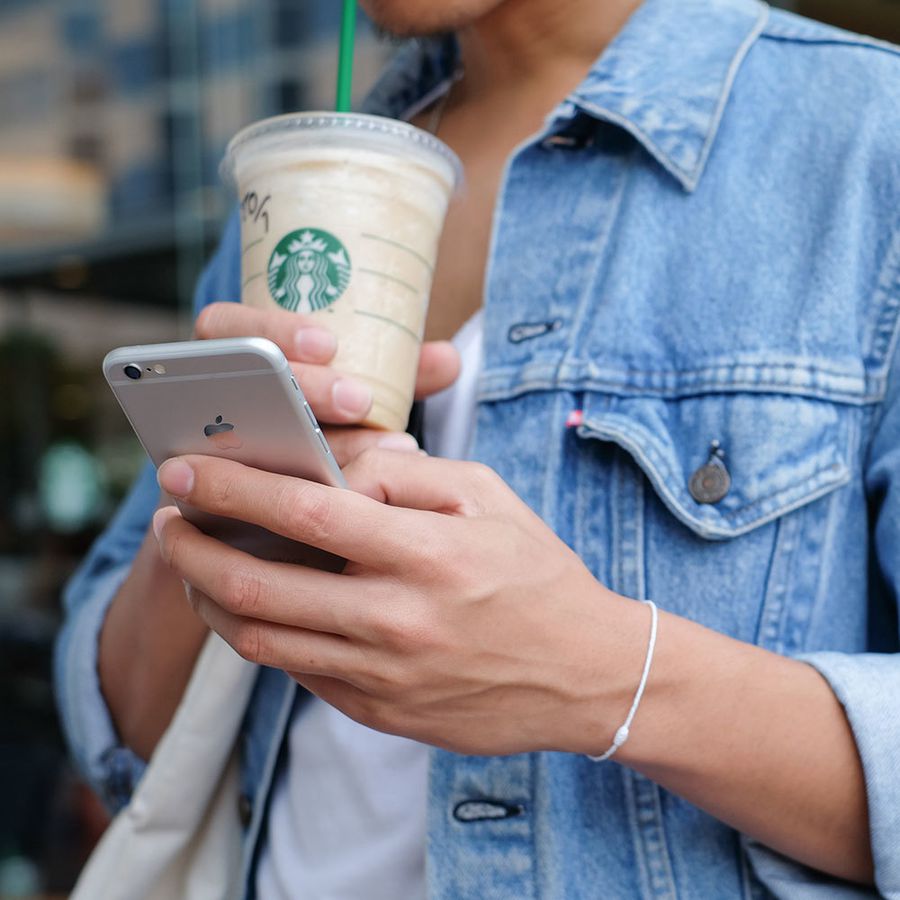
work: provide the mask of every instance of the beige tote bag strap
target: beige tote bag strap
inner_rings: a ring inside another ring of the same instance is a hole
[[[238,656],[217,634],[208,637],[173,721],[161,740],[128,805],[115,817],[86,865],[69,900],[173,900],[232,900],[230,892],[237,889],[241,857],[241,828],[238,816],[239,772],[235,741],[255,680],[257,667]]]

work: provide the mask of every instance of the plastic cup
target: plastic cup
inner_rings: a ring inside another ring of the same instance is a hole
[[[314,112],[270,118],[245,128],[230,142],[222,168],[223,177],[236,188],[241,206],[242,302],[260,308],[283,308],[312,316],[335,335],[339,344],[333,367],[368,384],[375,398],[365,425],[399,431],[408,423],[437,250],[448,204],[462,174],[459,160],[447,146],[428,133],[397,120],[359,114]]]

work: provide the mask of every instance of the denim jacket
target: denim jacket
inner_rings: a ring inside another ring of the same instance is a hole
[[[900,663],[896,605],[900,564],[900,376],[895,362],[900,306],[900,50],[743,0],[646,0],[579,86],[509,158],[497,201],[484,294],[486,331],[473,456],[495,468],[610,588],[777,653],[800,657],[819,669],[846,709],[865,770],[878,893],[900,899]],[[486,758],[433,751],[429,786],[428,885],[434,898],[797,898],[873,897],[876,893],[810,871],[761,847],[626,767],[558,752]],[[75,758],[112,804],[124,802],[142,764],[119,745],[96,683],[96,642],[104,612],[138,547],[158,494],[148,469],[67,590],[68,621],[58,647],[57,690]],[[279,671],[261,669],[242,736],[248,897],[253,893],[252,861],[264,833],[266,802],[297,691]],[[456,65],[453,41],[425,41],[406,47],[372,93],[369,110],[400,116],[450,77]],[[233,220],[199,289],[198,304],[239,297],[238,228]]]

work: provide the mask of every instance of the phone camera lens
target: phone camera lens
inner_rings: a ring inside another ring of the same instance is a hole
[[[124,367],[124,373],[129,379],[136,380],[140,379],[142,376],[142,369],[138,366],[133,364],[129,364]]]

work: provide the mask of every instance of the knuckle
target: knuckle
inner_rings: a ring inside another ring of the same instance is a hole
[[[410,603],[383,616],[378,624],[382,640],[393,649],[405,654],[411,654],[431,644],[433,625],[427,606],[420,603]]]
[[[223,574],[223,604],[230,611],[237,615],[248,617],[255,617],[264,606],[267,595],[265,584],[258,574],[245,564],[241,563],[235,563]]]
[[[368,697],[357,702],[354,717],[376,731],[387,733],[393,731],[394,721],[390,703],[385,703],[373,697]]]
[[[162,543],[161,552],[163,559],[169,567],[176,571],[180,570],[184,555],[183,535],[176,533],[172,533],[173,529],[169,528]]]
[[[382,647],[388,651],[387,659],[382,658],[377,667],[370,668],[365,674],[364,681],[368,693],[383,700],[397,702],[409,702],[422,686],[424,657],[433,651],[435,642],[430,624],[416,614],[394,617],[381,641]]]
[[[496,498],[498,490],[504,483],[495,470],[481,463],[463,463],[466,467],[466,486],[460,508],[469,515],[478,516],[485,514],[491,506],[492,498]]]
[[[429,529],[423,529],[416,537],[415,546],[410,548],[421,566],[421,571],[426,572],[442,571],[446,568],[445,564],[448,556],[453,554],[451,543],[452,537],[444,534],[435,534]]]
[[[234,634],[233,645],[234,650],[244,659],[251,662],[262,662],[266,651],[266,644],[262,627],[258,622],[248,621],[238,626]]]
[[[471,464],[470,474],[474,487],[481,490],[489,490],[497,486],[500,482],[500,478],[494,469],[480,462]]]
[[[432,608],[424,604],[420,604],[408,614],[404,627],[407,644],[421,652],[436,648],[439,644],[439,624],[432,613]]]
[[[379,467],[384,456],[384,452],[370,443],[366,443],[362,448],[359,453],[356,460],[356,466],[366,473],[371,473],[376,471]],[[367,441],[371,440],[367,434],[363,437]]]
[[[366,441],[371,439],[364,433],[360,433],[361,429],[340,428],[324,428],[324,434],[335,457],[339,464],[343,468],[355,461],[361,451],[366,445]]]
[[[210,479],[207,485],[209,504],[212,508],[222,511],[227,511],[232,507],[238,488],[236,480],[233,475],[224,474]]]
[[[331,530],[331,506],[326,496],[317,486],[292,480],[280,489],[276,502],[276,516],[288,536],[297,535],[313,543],[318,540],[327,539]]]
[[[395,700],[408,697],[411,691],[415,688],[416,684],[411,667],[398,663],[393,666],[385,675],[383,681],[383,698],[390,700]]]
[[[382,609],[373,613],[372,628],[380,643],[394,651],[404,651],[407,646],[407,624],[404,612],[395,608]]]
[[[369,695],[365,694],[361,693],[355,693],[342,703],[342,711],[356,722],[371,726],[375,705],[374,699]]]

